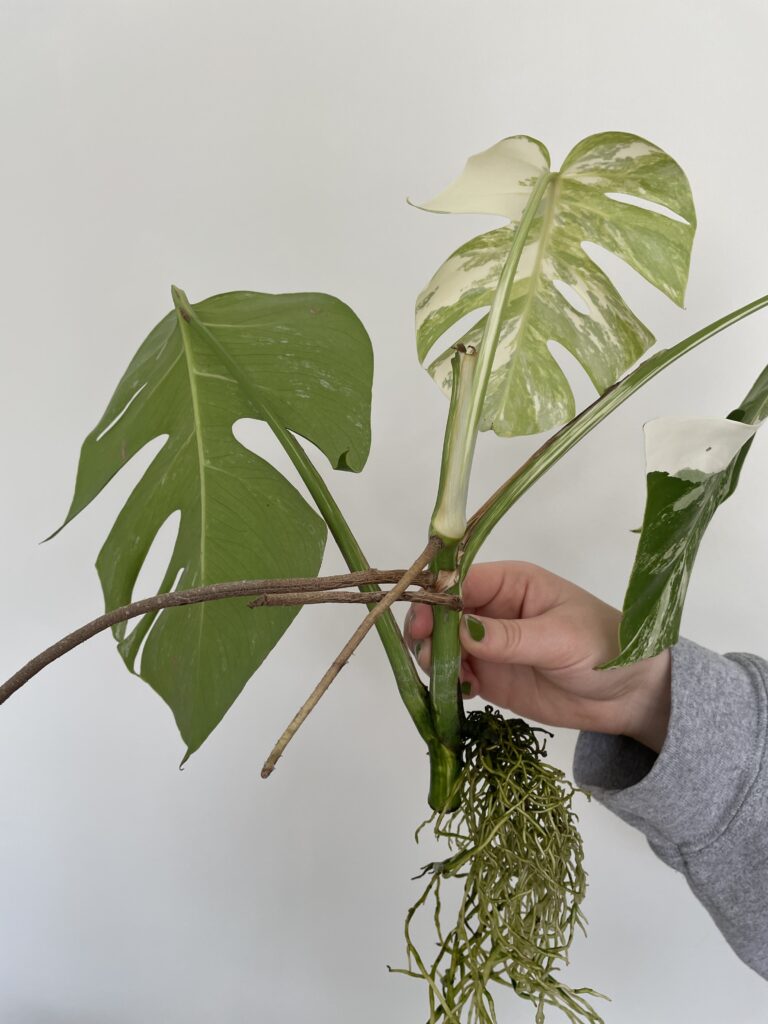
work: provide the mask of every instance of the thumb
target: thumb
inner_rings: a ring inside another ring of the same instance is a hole
[[[542,668],[546,662],[552,662],[557,631],[545,612],[544,614],[525,619],[504,619],[467,614],[462,616],[460,631],[461,644],[466,653],[477,659],[491,663],[528,665]]]

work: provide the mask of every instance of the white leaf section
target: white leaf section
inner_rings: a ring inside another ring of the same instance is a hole
[[[451,213],[481,213],[498,214],[514,222],[518,221],[537,180],[549,170],[549,155],[541,143],[527,136],[514,136],[502,140],[493,146],[469,158],[461,175],[435,198],[426,202],[410,204],[428,211]]]
[[[759,425],[741,423],[732,419],[720,418],[691,418],[665,417],[650,421],[644,425],[647,472],[664,472],[672,476],[680,476],[692,471],[710,475],[725,470],[740,449],[755,433]]]
[[[695,219],[689,185],[680,167],[656,145],[627,133],[607,132],[587,137],[571,150],[558,173],[552,173],[546,147],[527,136],[509,137],[469,159],[459,178],[420,208],[431,212],[492,214],[509,221],[465,242],[443,262],[417,297],[416,334],[418,357],[447,393],[457,325],[463,328],[462,343],[482,348],[485,325],[525,209],[537,187],[542,191],[507,298],[497,312],[500,326],[479,426],[505,436],[539,433],[567,422],[576,412],[575,400],[568,378],[550,352],[549,342],[556,342],[580,363],[598,393],[604,393],[654,342],[653,334],[638,318],[584,247],[592,244],[615,255],[679,305],[683,304]],[[611,194],[638,200],[638,205],[610,198]],[[462,323],[473,314],[475,322]]]

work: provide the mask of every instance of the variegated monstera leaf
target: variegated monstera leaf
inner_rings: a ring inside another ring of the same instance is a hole
[[[275,430],[292,431],[311,440],[337,469],[360,471],[369,452],[372,354],[369,336],[351,309],[333,296],[318,293],[277,295],[252,292],[223,293],[193,305],[174,289],[176,307],[155,326],[130,362],[104,413],[82,446],[74,495],[65,523],[76,517],[147,443],[163,435],[166,440],[124,504],[99,554],[97,566],[108,611],[147,594],[133,595],[134,585],[159,529],[179,509],[180,523],[160,592],[244,579],[316,575],[320,567],[327,533],[325,523],[279,470],[238,442],[232,427],[241,418],[265,419]],[[148,682],[172,709],[189,754],[200,746],[235,700],[245,684],[294,619],[298,608],[248,609],[247,600],[230,599],[170,609],[144,615],[129,633],[124,622],[112,629],[127,667]]]
[[[705,531],[718,508],[736,489],[741,469],[757,429],[768,416],[768,366],[740,405],[724,419],[691,419],[663,418],[646,423],[647,501],[637,552],[625,599],[620,634],[621,654],[602,668],[623,665],[654,656],[677,641],[691,571]]]
[[[543,175],[550,178],[526,243],[507,302],[480,425],[504,436],[536,433],[567,422],[576,413],[572,389],[547,344],[557,342],[579,360],[600,394],[611,385],[654,343],[654,337],[629,308],[607,276],[586,253],[582,244],[589,241],[615,254],[678,304],[683,304],[696,217],[688,182],[681,168],[657,146],[632,134],[609,132],[587,137],[570,152],[558,173],[551,173],[549,153],[540,142],[524,135],[508,138],[470,158],[461,176],[433,200],[417,205],[429,211],[497,214],[510,223],[476,237],[458,248],[440,267],[417,299],[417,348],[423,361],[447,330],[468,314],[479,314],[460,341],[477,346],[481,340],[486,316],[526,203]],[[448,348],[427,369],[449,394],[451,383],[451,352]],[[657,205],[662,211],[623,201],[622,196]],[[570,288],[578,295],[577,308],[568,297]]]

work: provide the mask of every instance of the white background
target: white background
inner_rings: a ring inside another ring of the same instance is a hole
[[[60,523],[71,496],[79,445],[98,417],[138,343],[169,307],[171,282],[195,300],[225,290],[330,291],[352,304],[372,334],[376,360],[373,455],[362,477],[337,473],[332,483],[374,565],[406,565],[421,546],[435,486],[445,402],[415,360],[412,320],[414,295],[453,247],[496,219],[431,216],[404,203],[433,195],[458,173],[466,157],[509,134],[530,133],[549,145],[555,165],[586,134],[609,129],[637,132],[667,149],[689,173],[700,218],[686,311],[679,310],[616,261],[604,258],[628,299],[667,345],[768,289],[764,54],[768,14],[760,0],[643,0],[531,3],[445,0],[327,1],[3,0],[0,10],[2,373],[2,676],[103,608],[93,562],[114,516],[151,456],[146,451],[55,542],[37,544]],[[0,1021],[4,1024],[240,1024],[255,1022],[416,1024],[425,1018],[425,995],[417,983],[386,973],[385,964],[402,964],[402,916],[418,890],[409,878],[427,857],[411,839],[425,809],[427,763],[373,638],[356,655],[267,784],[258,778],[262,757],[360,617],[354,609],[306,610],[202,750],[179,772],[183,748],[169,711],[150,689],[126,671],[105,634],[38,676],[0,711]],[[609,993],[608,1024],[758,1024],[768,1018],[766,984],[737,960],[680,877],[655,859],[643,838],[599,806],[580,802],[587,853],[589,940],[577,939],[567,980]],[[722,415],[735,405],[766,362],[768,322],[764,313],[697,350],[634,398],[543,480],[493,536],[486,556],[532,559],[620,605],[643,507],[642,422],[659,414]],[[715,649],[765,653],[766,448],[758,437],[738,495],[717,515],[695,571],[684,621],[685,634]],[[520,462],[536,442],[483,439],[473,484],[473,506]],[[559,729],[551,756],[569,771],[575,734]],[[136,595],[150,593],[161,577],[162,554],[155,551]],[[504,1002],[501,1021],[530,1021],[529,1006]],[[568,364],[581,405],[592,397],[583,372]],[[269,453],[275,446],[257,428],[247,435]],[[342,566],[329,546],[326,570]]]

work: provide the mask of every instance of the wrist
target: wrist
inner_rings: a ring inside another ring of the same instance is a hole
[[[668,648],[656,656],[637,664],[638,673],[632,693],[628,724],[624,734],[657,753],[661,751],[667,734],[671,710],[671,655]]]

